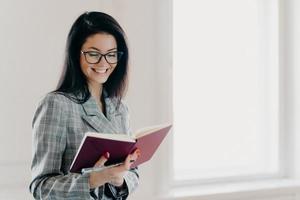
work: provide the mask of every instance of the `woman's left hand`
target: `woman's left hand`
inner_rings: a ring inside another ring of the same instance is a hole
[[[108,169],[107,172],[108,177],[109,175],[109,183],[115,186],[120,187],[124,184],[124,177],[125,175],[128,171],[135,160],[139,157],[140,153],[139,149],[138,149],[134,151],[134,153],[128,155],[125,161],[122,165]]]

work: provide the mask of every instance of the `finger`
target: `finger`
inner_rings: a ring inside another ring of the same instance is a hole
[[[109,156],[109,152],[107,152],[101,156],[99,160],[95,163],[94,167],[97,167],[104,166],[105,162],[108,160]]]
[[[138,149],[136,149],[133,153],[128,155],[125,160],[123,164],[119,166],[115,167],[112,169],[113,171],[118,173],[130,170],[132,164],[137,160],[140,155],[140,150]]]
[[[135,154],[129,154],[126,159],[124,163],[124,166],[126,170],[129,170],[131,166],[136,159],[137,159],[137,155]]]
[[[140,148],[139,150],[138,148],[133,152],[134,153],[130,155],[133,155],[138,158],[141,154]]]
[[[140,149],[136,149],[131,155],[130,153],[131,158],[130,156],[130,162],[132,165],[134,161],[135,162],[138,158],[139,156],[140,158],[141,153]]]
[[[123,164],[120,165],[112,168],[110,169],[114,172],[112,173],[119,173],[127,171],[130,169],[130,165],[132,164],[130,161],[132,156],[130,155],[129,154],[126,158],[126,159]]]

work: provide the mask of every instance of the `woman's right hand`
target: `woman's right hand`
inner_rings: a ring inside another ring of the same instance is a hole
[[[105,184],[107,181],[106,173],[105,171],[107,170],[103,170],[99,172],[92,172],[90,175],[89,180],[90,188],[93,189],[100,186]],[[95,167],[99,167],[104,166],[105,162],[107,161],[109,157],[109,153],[107,151],[96,163],[94,166]]]

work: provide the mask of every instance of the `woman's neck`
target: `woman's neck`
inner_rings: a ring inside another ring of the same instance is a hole
[[[98,83],[90,83],[88,84],[89,90],[91,94],[96,100],[100,100],[100,99],[102,95],[103,87],[103,85]]]

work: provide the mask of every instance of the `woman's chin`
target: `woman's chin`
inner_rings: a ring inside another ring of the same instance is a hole
[[[104,84],[107,80],[107,78],[101,78],[103,79],[98,79],[94,81],[97,82],[99,84]]]

